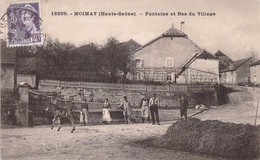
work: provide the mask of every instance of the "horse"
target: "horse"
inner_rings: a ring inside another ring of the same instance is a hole
[[[72,106],[70,102],[70,106],[64,108],[59,106],[55,104],[50,103],[47,107],[46,110],[48,112],[52,113],[54,117],[52,121],[52,125],[51,129],[55,128],[54,127],[54,124],[57,119],[58,121],[59,126],[57,131],[59,131],[61,128],[61,119],[62,117],[66,117],[70,120],[72,124],[72,128],[71,132],[72,134],[75,130],[75,118],[74,114],[72,110]]]

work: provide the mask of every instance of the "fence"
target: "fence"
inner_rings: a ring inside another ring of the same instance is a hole
[[[205,92],[209,91],[211,92],[215,90],[215,89],[214,85],[210,84],[200,84],[180,85],[174,84],[156,85],[136,84],[115,84],[103,83],[83,82],[68,82],[64,81],[48,80],[40,80],[39,86],[47,86],[66,87],[72,87],[81,88],[96,89],[121,90],[138,91],[157,92]]]

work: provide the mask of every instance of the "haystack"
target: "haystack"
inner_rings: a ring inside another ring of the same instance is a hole
[[[200,153],[219,156],[224,157],[248,159],[259,157],[260,147],[260,126],[245,125],[243,124],[226,123],[219,121],[213,120],[202,121],[198,119],[192,118],[187,120],[179,121],[170,126],[167,132],[161,138],[150,141],[153,146],[159,146],[177,150]]]

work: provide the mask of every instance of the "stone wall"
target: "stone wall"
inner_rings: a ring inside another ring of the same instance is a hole
[[[179,98],[180,94],[184,94],[188,97],[189,105],[190,108],[194,108],[196,106],[194,105],[203,104],[206,106],[218,105],[217,99],[217,95],[215,91],[201,92],[192,93],[191,91],[189,92],[157,92],[156,93],[160,100],[160,106],[163,108],[179,108]],[[144,96],[146,93],[150,99],[151,95],[156,92],[139,91],[120,90],[112,89],[83,89],[82,87],[84,94],[85,98],[89,101],[92,99],[88,96],[92,93],[91,92],[94,94],[93,101],[96,102],[103,102],[104,98],[108,98],[111,104],[112,103],[119,104],[122,100],[124,95],[126,95],[131,102],[134,107],[139,107],[140,101]],[[45,86],[39,86],[39,90],[45,92],[58,92],[63,95],[64,95],[65,99],[71,95],[75,95],[79,93],[79,88],[73,87],[67,87]],[[75,96],[73,100],[79,100],[79,96]]]

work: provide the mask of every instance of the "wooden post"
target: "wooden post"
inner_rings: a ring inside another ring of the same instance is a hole
[[[254,125],[256,126],[257,119],[258,111],[259,104],[259,100],[258,99],[257,106],[256,115],[255,120],[255,124]]]

